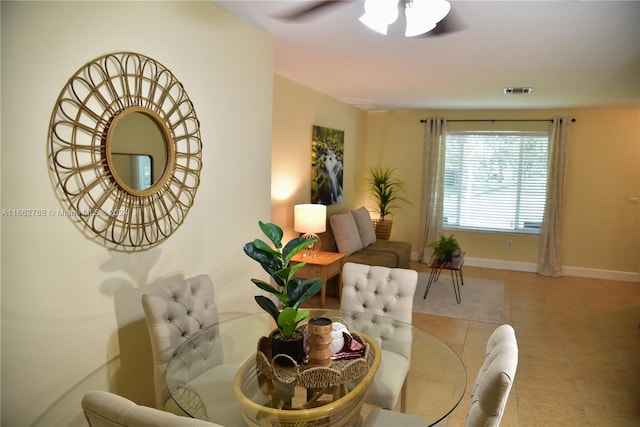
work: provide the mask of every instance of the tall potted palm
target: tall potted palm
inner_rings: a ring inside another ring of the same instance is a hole
[[[405,202],[411,204],[409,200],[404,197],[405,191],[405,183],[394,176],[395,168],[369,167],[369,175],[366,179],[367,187],[370,195],[376,203],[376,210],[379,215],[379,219],[373,219],[376,238],[384,240],[389,240],[393,221],[387,217],[392,215],[392,209],[398,208],[397,202]]]

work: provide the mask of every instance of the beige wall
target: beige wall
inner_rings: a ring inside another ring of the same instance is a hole
[[[343,189],[344,197],[342,203],[327,207],[328,214],[348,210],[352,207],[363,204],[363,196],[357,192],[365,169],[365,157],[364,136],[366,115],[363,111],[279,76],[274,76],[274,87],[272,181],[272,217],[275,222],[283,227],[289,238],[293,236],[293,205],[310,202],[311,152],[311,138],[313,125],[343,130],[345,135]]]
[[[640,196],[640,109],[616,108],[599,109],[494,111],[396,111],[364,112],[276,75],[274,89],[274,125],[273,132],[272,215],[292,229],[293,204],[309,202],[309,166],[311,125],[316,124],[345,130],[345,202],[329,207],[329,214],[344,211],[364,205],[375,208],[361,184],[369,166],[395,167],[400,179],[406,182],[408,197],[412,203],[394,211],[394,224],[391,239],[410,241],[417,253],[420,207],[420,183],[422,172],[422,144],[424,128],[419,119],[435,116],[451,119],[546,119],[556,116],[574,117],[573,136],[570,148],[564,227],[562,239],[565,274],[638,281],[640,269],[640,205],[630,203],[628,199]],[[491,267],[535,271],[538,251],[538,239],[534,236],[505,233],[483,233],[455,232],[470,262]],[[507,241],[512,241],[512,248],[507,248]]]
[[[409,240],[417,251],[417,228],[419,220],[420,183],[422,170],[422,154],[423,126],[419,119],[434,116],[451,119],[544,119],[556,116],[576,117],[569,155],[569,166],[566,193],[566,211],[562,241],[563,264],[569,275],[605,275],[623,280],[638,280],[640,257],[640,205],[630,203],[628,198],[640,196],[640,109],[608,109],[493,111],[404,111],[372,112],[367,115],[366,163],[398,168],[400,178],[407,182],[407,189],[413,204],[396,212],[392,239]],[[469,258],[474,258],[486,265],[508,268],[531,269],[537,262],[537,238],[515,234],[455,232]],[[507,248],[507,240],[513,241],[512,249]]]
[[[207,273],[214,280],[217,301],[222,311],[242,310],[257,311],[250,277],[261,276],[261,268],[242,253],[242,245],[256,236],[258,219],[270,218],[270,175],[273,75],[273,42],[269,35],[246,24],[206,0],[201,2],[2,2],[2,110],[1,159],[2,209],[60,209],[48,171],[47,152],[48,123],[57,97],[70,76],[88,61],[110,52],[133,51],[153,57],[171,70],[184,86],[194,104],[201,126],[203,161],[201,181],[193,208],[175,234],[156,248],[132,255],[111,251],[87,239],[67,217],[2,217],[1,274],[2,298],[2,426],[28,426],[53,404],[79,414],[79,398],[86,388],[106,387],[146,405],[153,402],[152,374],[150,350],[139,297],[147,289],[172,279]],[[68,420],[58,423],[40,419],[40,425],[74,425]]]
[[[570,150],[564,229],[562,240],[565,273],[569,275],[640,281],[640,205],[630,203],[628,199],[640,196],[640,109],[607,108],[562,110],[440,111],[421,110],[365,112],[276,75],[274,89],[274,126],[273,130],[272,215],[291,231],[293,204],[309,202],[309,167],[311,126],[316,124],[345,130],[345,201],[328,209],[329,214],[365,205],[373,210],[374,206],[361,183],[369,167],[374,165],[397,168],[398,177],[406,182],[408,197],[413,203],[394,211],[394,225],[391,238],[412,242],[414,254],[417,250],[423,149],[422,145],[424,128],[419,119],[435,116],[451,119],[547,119],[555,116],[576,118]],[[538,237],[520,234],[455,232],[467,255],[469,263],[496,268],[535,271],[538,251]],[[507,241],[512,241],[512,248],[507,248]]]

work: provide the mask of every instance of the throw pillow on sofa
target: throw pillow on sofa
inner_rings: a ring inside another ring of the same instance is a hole
[[[359,232],[354,217],[350,211],[342,214],[335,214],[330,217],[330,224],[339,253],[345,253],[347,256],[363,248]]]
[[[360,237],[362,243],[362,247],[366,247],[376,242],[376,236],[372,220],[368,210],[364,206],[360,208],[351,211],[357,226]]]

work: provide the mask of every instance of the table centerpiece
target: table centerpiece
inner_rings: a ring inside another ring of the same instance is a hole
[[[317,277],[306,279],[293,278],[296,272],[307,263],[302,262],[294,265],[290,264],[291,258],[296,254],[316,242],[316,238],[308,239],[297,237],[282,245],[283,231],[277,224],[259,222],[259,226],[263,233],[270,241],[271,245],[260,239],[256,239],[245,244],[243,248],[245,253],[251,258],[259,263],[276,284],[277,288],[262,280],[254,278],[250,279],[257,287],[274,295],[279,303],[280,307],[271,299],[263,295],[256,295],[255,299],[259,306],[274,318],[277,327],[269,336],[272,353],[277,354],[285,354],[299,364],[303,362],[305,354],[303,346],[304,338],[302,331],[297,329],[298,324],[309,316],[310,312],[298,308],[307,300],[319,292],[322,286],[322,280]]]

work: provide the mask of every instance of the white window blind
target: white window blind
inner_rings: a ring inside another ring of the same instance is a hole
[[[446,142],[445,179],[445,189],[443,219],[443,227],[464,229],[517,232],[539,234],[545,203],[547,174],[548,132],[464,132],[448,132]]]

